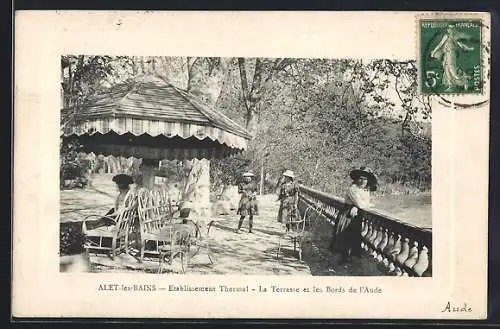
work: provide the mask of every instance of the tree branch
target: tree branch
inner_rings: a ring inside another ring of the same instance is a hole
[[[188,77],[187,82],[187,88],[185,88],[189,91],[191,89],[192,73],[193,68],[196,63],[199,59],[198,57],[194,57],[194,60],[193,57],[187,57],[187,73]],[[191,64],[190,61],[190,60],[192,60]]]
[[[263,63],[261,59],[257,58],[256,61],[253,79],[252,81],[252,85],[249,96],[251,98],[257,97],[258,93],[259,95],[261,91],[262,78],[263,70]]]

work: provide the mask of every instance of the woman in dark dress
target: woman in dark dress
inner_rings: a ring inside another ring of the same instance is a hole
[[[283,179],[280,188],[279,195],[280,207],[277,220],[281,223],[284,223],[287,229],[290,229],[289,222],[292,221],[297,221],[299,218],[298,212],[299,188],[297,184],[294,180],[295,177],[293,171],[287,169],[283,174]]]
[[[361,167],[350,172],[350,176],[353,181],[346,194],[345,199],[345,207],[339,214],[332,238],[331,247],[340,251],[342,255],[342,263],[349,263],[352,259],[352,254],[360,258],[361,248],[361,228],[362,224],[359,209],[366,209],[374,206],[370,201],[370,192],[375,191],[377,187],[377,179],[371,168]]]
[[[243,180],[238,186],[238,191],[241,195],[241,196],[237,213],[240,217],[236,233],[240,231],[241,227],[246,216],[248,216],[249,220],[249,233],[252,233],[253,221],[253,216],[258,214],[258,209],[256,197],[258,188],[256,183],[253,181],[254,173],[248,172],[243,175]]]
[[[59,251],[60,257],[60,272],[90,272],[90,261],[88,253],[85,250],[85,244],[86,238],[83,227],[85,224],[85,230],[90,230],[105,226],[112,226],[116,224],[114,220],[119,210],[123,205],[123,203],[133,181],[132,177],[124,174],[120,174],[113,177],[113,180],[116,184],[119,190],[119,194],[116,199],[114,207],[102,218],[95,220],[88,220],[83,223],[81,221],[67,222],[60,223],[60,247]]]

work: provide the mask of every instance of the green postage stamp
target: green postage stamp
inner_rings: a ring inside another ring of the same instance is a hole
[[[425,94],[482,94],[483,89],[482,41],[481,36],[482,21],[478,19],[422,19],[418,21],[419,37],[419,77],[420,93]]]

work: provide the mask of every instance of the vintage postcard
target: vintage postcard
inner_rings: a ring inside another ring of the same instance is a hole
[[[487,315],[487,255],[490,68],[490,16],[486,13],[432,12],[192,12],[18,11],[15,16],[15,95],[13,259],[12,311],[14,317],[243,318],[485,319]]]

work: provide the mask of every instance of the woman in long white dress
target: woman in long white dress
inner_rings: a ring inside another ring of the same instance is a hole
[[[351,261],[353,255],[360,257],[361,249],[361,219],[359,209],[365,209],[373,207],[370,196],[371,191],[375,191],[377,187],[377,179],[371,169],[364,167],[350,171],[350,176],[354,181],[347,191],[345,198],[345,207],[339,214],[334,230],[331,243],[331,247],[340,251],[342,255],[342,263],[346,263]]]

